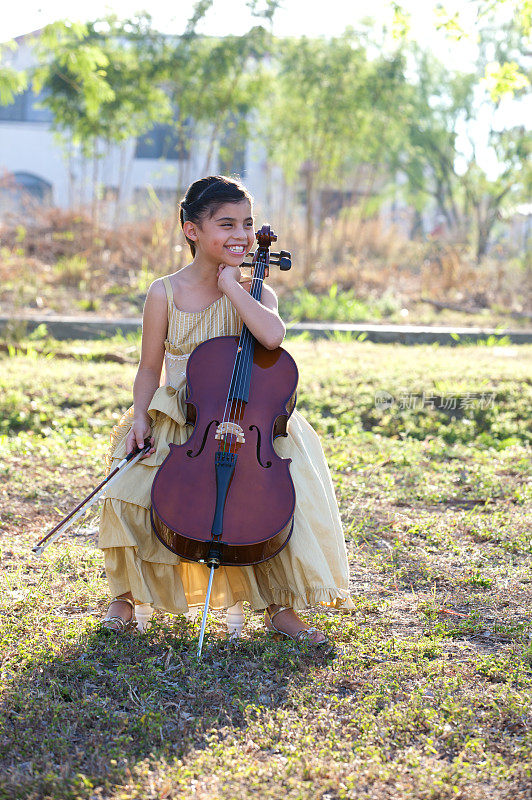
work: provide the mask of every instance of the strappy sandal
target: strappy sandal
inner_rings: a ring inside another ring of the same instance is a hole
[[[318,633],[322,633],[314,627],[303,629],[292,635],[281,630],[275,627],[273,621],[276,616],[283,611],[287,610],[291,610],[291,607],[286,607],[282,606],[272,614],[266,607],[266,618],[265,623],[267,628],[270,633],[276,632],[296,641],[300,644],[302,643],[317,649],[321,652],[326,653],[333,651],[334,645],[327,637],[321,642],[316,642],[311,639],[312,634]]]
[[[130,630],[137,628],[137,621],[135,617],[135,605],[133,601],[128,598],[122,597],[116,597],[110,602],[121,601],[128,603],[132,609],[132,615],[131,619],[127,621],[119,616],[105,617],[100,623],[100,627],[104,630],[121,635]]]

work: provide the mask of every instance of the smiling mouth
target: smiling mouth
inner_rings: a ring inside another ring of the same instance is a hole
[[[246,250],[245,246],[225,246],[230,252],[236,255],[239,255],[244,254],[245,250]]]

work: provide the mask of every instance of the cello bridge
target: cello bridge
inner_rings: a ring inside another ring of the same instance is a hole
[[[241,443],[245,443],[245,440],[243,428],[236,423],[229,421],[224,421],[216,429],[215,439],[223,439],[227,435],[232,435],[236,437],[237,442]]]

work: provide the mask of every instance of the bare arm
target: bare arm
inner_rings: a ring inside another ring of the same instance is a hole
[[[256,339],[268,349],[274,350],[282,344],[286,331],[285,326],[278,313],[278,303],[276,294],[268,285],[263,284],[260,303],[254,299],[245,288],[234,279],[229,277],[223,284],[220,288],[228,297],[237,310],[244,323]],[[227,270],[235,269],[227,266],[221,274]]]
[[[133,388],[134,404],[134,416],[136,420],[149,420],[147,410],[155,392],[159,387],[164,355],[164,343],[166,338],[168,321],[166,293],[162,282],[159,278],[149,288],[144,306],[141,354],[139,365]]]

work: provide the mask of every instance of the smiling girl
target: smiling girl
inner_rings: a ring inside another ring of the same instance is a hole
[[[152,447],[108,492],[101,514],[99,544],[104,553],[106,573],[113,599],[101,626],[119,633],[135,626],[135,607],[144,604],[178,615],[205,603],[209,571],[201,564],[182,560],[165,547],[152,532],[149,513],[151,486],[157,470],[169,453],[169,443],[184,444],[193,430],[186,423],[186,363],[193,349],[211,337],[240,334],[244,323],[260,343],[272,350],[280,346],[285,335],[275,292],[264,283],[260,303],[250,295],[251,281],[241,281],[240,265],[255,243],[252,199],[244,185],[223,176],[210,176],[192,183],[181,203],[180,222],[194,259],[180,270],[153,282],[147,293],[143,318],[141,357],[133,388],[134,403],[114,429],[107,463],[110,468],[146,439],[150,439]],[[214,608],[227,608],[246,600],[254,611],[265,610],[265,628],[318,646],[327,644],[326,636],[300,619],[296,611],[318,604],[354,608],[348,592],[348,568],[344,537],[330,474],[317,433],[295,408],[287,423],[287,436],[274,439],[274,448],[280,457],[292,459],[290,471],[297,495],[291,540],[277,556],[261,564],[244,567],[219,567],[214,574],[210,605]],[[201,486],[196,496],[189,503],[201,502]]]

